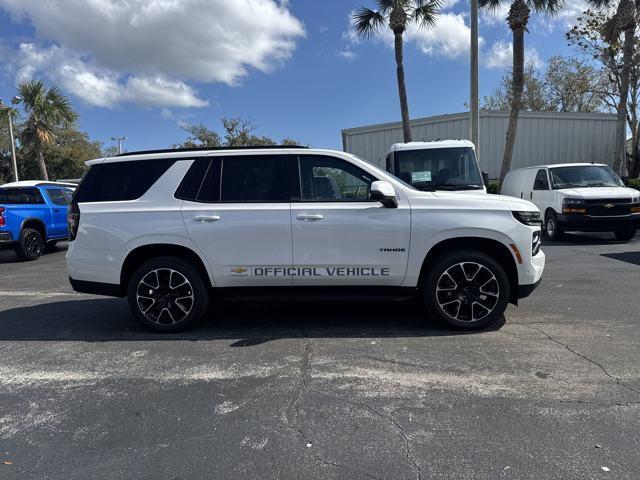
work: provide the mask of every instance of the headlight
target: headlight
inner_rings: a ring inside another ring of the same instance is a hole
[[[632,196],[631,202],[632,204],[639,203],[640,203],[640,196],[634,196],[633,198]]]
[[[542,226],[542,221],[540,213],[537,211],[513,211],[512,213],[515,219],[516,219],[523,224],[530,226]]]
[[[564,198],[563,201],[564,204],[569,205],[580,205],[584,203],[584,199],[578,198]]]

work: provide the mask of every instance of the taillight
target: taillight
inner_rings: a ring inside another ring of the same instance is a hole
[[[75,240],[78,230],[80,219],[80,211],[77,203],[73,202],[69,204],[67,218],[69,234],[69,241]]]
[[[4,215],[5,209],[4,207],[0,207],[0,227],[4,227],[6,224],[5,218]]]

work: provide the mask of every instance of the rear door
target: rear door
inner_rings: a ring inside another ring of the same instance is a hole
[[[229,154],[223,157],[219,156],[196,160],[180,187],[176,196],[183,198],[182,215],[190,237],[205,254],[213,272],[216,287],[257,286],[291,286],[292,247],[290,210],[291,178],[290,163],[293,159],[285,155],[261,155]]]
[[[406,274],[410,237],[410,214],[409,205],[401,202],[397,208],[385,208],[378,202],[370,200],[370,186],[377,178],[348,161],[331,156],[306,154],[299,156],[300,200],[293,202],[291,212],[293,240],[294,285],[334,286],[339,285],[369,286],[378,285],[400,285]]]
[[[51,226],[49,230],[49,238],[60,238],[68,236],[67,221],[67,209],[72,197],[72,194],[70,189],[56,187],[45,187],[44,190],[51,208]]]

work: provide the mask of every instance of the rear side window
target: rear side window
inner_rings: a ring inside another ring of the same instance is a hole
[[[92,166],[85,176],[78,188],[75,195],[75,201],[79,203],[90,202],[122,201],[138,199],[147,192],[152,185],[177,161],[169,158],[161,160],[145,160],[105,163]]]
[[[43,204],[44,200],[38,189],[34,188],[12,188],[10,189],[0,189],[0,204],[10,205],[12,204],[16,205],[35,204]]]

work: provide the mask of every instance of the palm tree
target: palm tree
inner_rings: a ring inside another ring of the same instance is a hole
[[[438,11],[442,0],[376,0],[377,10],[373,10],[363,7],[354,13],[353,18],[355,31],[358,36],[368,38],[383,29],[387,22],[390,29],[394,33],[395,45],[395,56],[397,67],[397,78],[404,137],[404,142],[410,142],[412,138],[403,61],[403,35],[410,23],[415,22],[420,28],[429,28],[435,25]]]
[[[19,94],[22,98],[26,119],[21,136],[21,143],[35,154],[38,161],[41,176],[44,181],[49,179],[43,152],[44,148],[53,142],[58,129],[64,129],[73,128],[77,122],[78,116],[73,109],[69,100],[56,85],[46,88],[42,81],[32,80],[19,83],[18,88]]]
[[[524,70],[525,62],[524,33],[528,31],[528,25],[532,9],[538,13],[556,14],[564,4],[564,0],[512,0],[506,19],[513,36],[513,55],[512,90],[509,122],[506,137],[505,147],[500,175],[500,186],[511,166],[516,136],[519,113],[522,107],[522,100],[524,85]],[[497,10],[506,0],[479,0],[480,7],[486,10]]]
[[[597,8],[610,8],[616,5],[616,12],[605,25],[602,32],[603,38],[609,45],[618,44],[621,35],[623,35],[623,63],[620,72],[620,97],[617,109],[617,120],[616,137],[613,168],[617,173],[621,173],[621,168],[626,157],[626,132],[627,108],[630,79],[631,69],[633,64],[635,31],[637,24],[636,15],[640,15],[640,0],[636,0],[636,4],[631,0],[622,0],[618,2],[611,0],[587,0],[589,4]]]

